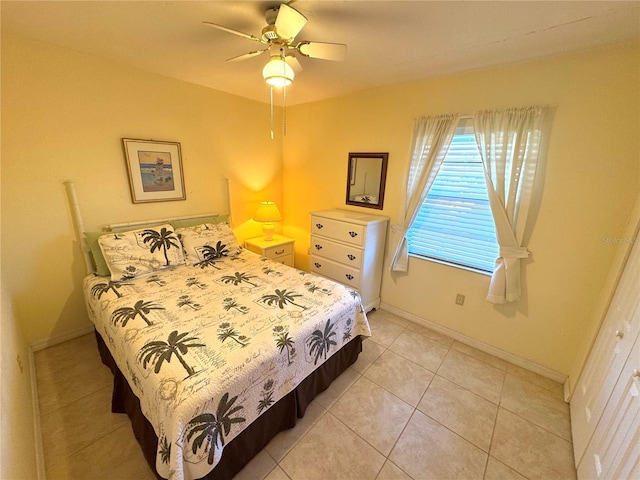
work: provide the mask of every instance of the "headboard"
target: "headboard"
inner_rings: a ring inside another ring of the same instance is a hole
[[[84,224],[79,203],[75,189],[75,185],[73,181],[65,181],[64,184],[66,191],[68,201],[72,216],[75,236],[82,252],[87,274],[96,273],[94,260],[89,243],[85,234]],[[106,233],[116,229],[130,228],[133,229],[175,221],[179,221],[203,219],[210,217],[221,216],[217,213],[205,213],[193,215],[164,218],[139,220],[130,222],[106,224],[101,227],[101,230]],[[227,215],[231,224],[231,215],[229,185],[228,179],[224,179],[226,189]]]

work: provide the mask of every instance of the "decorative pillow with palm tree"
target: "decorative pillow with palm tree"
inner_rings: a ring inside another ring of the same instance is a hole
[[[183,245],[186,262],[188,266],[199,266],[203,268],[208,266],[212,266],[219,261],[237,256],[242,249],[228,223],[224,222],[215,225],[207,223],[193,227],[176,229],[176,233],[179,237]]]
[[[110,272],[112,281],[128,280],[166,268],[183,265],[185,261],[181,243],[173,228],[170,224],[166,224],[122,233],[113,232],[99,237],[98,242]]]

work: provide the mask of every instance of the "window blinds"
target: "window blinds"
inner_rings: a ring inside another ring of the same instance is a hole
[[[455,135],[439,172],[415,220],[407,234],[409,253],[413,255],[422,256],[491,273],[499,251],[487,195],[482,164],[475,138],[470,126],[461,126]]]

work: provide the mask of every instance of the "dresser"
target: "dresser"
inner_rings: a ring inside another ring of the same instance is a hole
[[[289,238],[275,233],[271,241],[265,241],[263,236],[245,240],[245,247],[251,251],[273,260],[291,267],[294,267],[294,239]]]
[[[353,288],[359,292],[366,311],[380,307],[380,293],[388,219],[387,217],[339,209],[330,209],[311,212],[310,271],[321,275]]]

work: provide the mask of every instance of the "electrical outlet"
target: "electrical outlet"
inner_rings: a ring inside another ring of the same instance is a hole
[[[463,306],[465,301],[465,295],[461,294],[457,294],[456,298],[455,303],[460,306]]]

